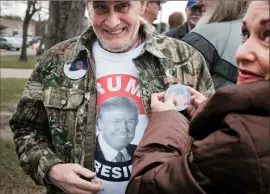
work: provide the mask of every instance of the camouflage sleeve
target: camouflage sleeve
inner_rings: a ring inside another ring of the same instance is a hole
[[[208,67],[208,65],[205,59],[202,55],[201,53],[197,52],[193,53],[196,55],[195,60],[198,60],[200,65],[198,66],[200,67],[198,70],[197,84],[195,88],[195,89],[201,93],[207,98],[208,98],[214,94],[215,92],[214,84],[211,77]]]
[[[39,67],[39,63],[36,68],[33,72],[30,78],[26,84],[23,96],[20,101],[14,113],[11,118],[10,122],[10,126],[14,134],[14,140],[16,147],[16,151],[18,155],[21,167],[23,168],[25,172],[31,176],[34,181],[38,184],[49,184],[46,180],[46,173],[50,170],[51,166],[57,163],[63,163],[56,155],[53,150],[52,145],[51,137],[46,110],[43,103],[43,88],[41,80],[40,65]]]
[[[214,84],[211,77],[206,61],[202,54],[193,47],[186,43],[182,41],[174,39],[167,39],[175,43],[165,45],[172,50],[168,56],[173,59],[175,65],[174,68],[176,72],[177,77],[180,79],[182,84],[188,85],[192,87],[201,93],[208,98],[215,92]],[[170,63],[170,61],[167,62]]]

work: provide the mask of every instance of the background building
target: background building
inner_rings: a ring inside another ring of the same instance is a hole
[[[5,29],[1,30],[0,34],[5,34],[13,36],[17,35],[22,36],[23,28],[23,19],[22,21],[20,17],[9,17],[1,16],[0,19],[0,23],[1,25],[6,27]],[[36,22],[34,21],[30,21],[29,27],[28,30],[28,35],[31,36],[36,36]]]

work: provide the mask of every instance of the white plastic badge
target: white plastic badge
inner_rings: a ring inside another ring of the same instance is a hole
[[[65,64],[64,67],[64,72],[67,77],[74,80],[80,79],[85,76],[85,75],[87,71],[87,62],[85,61],[78,60],[76,61],[76,60],[74,61],[70,64]]]

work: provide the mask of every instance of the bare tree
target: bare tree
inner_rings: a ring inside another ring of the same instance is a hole
[[[19,60],[22,61],[27,61],[27,56],[26,52],[27,46],[27,40],[28,30],[29,24],[33,16],[36,12],[40,10],[40,8],[37,8],[37,1],[27,1],[27,7],[24,20],[23,23],[23,40],[22,44],[21,53]]]
[[[85,5],[84,1],[50,1],[49,10],[48,33],[46,37],[45,43],[46,49],[47,49],[56,44],[60,42],[79,35],[81,34],[85,27],[84,25],[85,21],[84,12],[85,14]]]

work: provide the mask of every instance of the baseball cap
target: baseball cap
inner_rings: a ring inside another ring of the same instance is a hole
[[[186,7],[189,8],[193,8],[191,7],[197,6],[198,1],[194,0],[196,1],[189,0]]]

